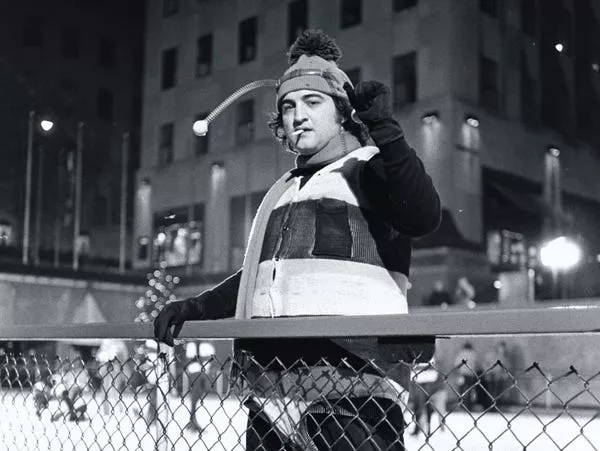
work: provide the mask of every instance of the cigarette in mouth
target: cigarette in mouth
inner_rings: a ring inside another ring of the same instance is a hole
[[[300,130],[296,130],[296,131],[292,133],[292,136],[295,136],[300,134],[304,132],[306,130],[301,129]]]

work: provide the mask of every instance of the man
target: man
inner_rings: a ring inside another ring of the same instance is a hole
[[[242,269],[213,289],[185,301],[168,304],[155,320],[155,338],[172,345],[185,320],[214,319],[233,316],[242,319],[289,316],[393,314],[407,313],[407,293],[412,239],[434,231],[440,222],[440,199],[420,160],[406,142],[400,125],[392,118],[389,88],[378,82],[360,83],[354,90],[346,74],[336,64],[342,54],[333,40],[319,30],[306,30],[291,47],[289,55],[290,67],[279,80],[276,100],[277,112],[268,124],[285,149],[296,153],[296,168],[285,175],[268,191],[255,217]],[[402,341],[373,339],[297,339],[289,340],[236,340],[236,360],[251,391],[246,404],[250,410],[246,449],[344,449],[404,449],[402,405],[410,373],[397,362],[431,358],[433,346],[399,346]],[[372,140],[378,147],[365,145]]]

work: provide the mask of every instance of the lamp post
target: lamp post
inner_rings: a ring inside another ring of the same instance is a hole
[[[551,269],[553,278],[552,289],[554,295],[556,291],[557,279],[559,274],[563,274],[576,266],[580,262],[582,254],[580,246],[572,240],[564,236],[560,236],[543,245],[540,251],[540,260],[543,265]],[[561,288],[561,296],[565,296]]]
[[[130,136],[128,132],[124,132],[122,137],[121,162],[121,184],[120,207],[120,239],[119,262],[119,273],[125,273],[126,253],[127,223],[127,196],[128,174],[128,164],[130,141]]]
[[[26,165],[26,175],[25,198],[24,220],[22,256],[22,262],[26,266],[29,262],[30,223],[31,209],[31,195],[32,173],[33,141],[33,133],[35,113],[32,109],[30,112],[29,110],[27,144]]]
[[[73,241],[73,270],[77,271],[79,268],[79,241],[81,218],[82,179],[82,165],[83,143],[83,138],[84,122],[78,122],[77,127],[76,149],[75,176],[75,191],[74,214]]]
[[[33,150],[36,112],[30,109],[28,117],[27,149],[26,154],[25,201],[23,231],[22,263],[26,265],[29,264],[30,230],[31,214],[32,188]],[[39,262],[39,256],[40,226],[42,181],[43,161],[43,151],[40,147],[40,158],[38,172],[37,202],[36,205],[36,238],[35,259],[37,265]],[[54,125],[52,121],[44,119],[39,124],[43,131],[47,133],[51,131]]]

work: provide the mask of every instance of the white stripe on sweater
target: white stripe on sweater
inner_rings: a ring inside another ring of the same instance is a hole
[[[259,265],[255,291],[252,301],[252,317],[304,316],[309,315],[344,315],[348,316],[365,315],[403,314],[408,312],[406,296],[408,281],[405,275],[378,266],[350,261],[325,259],[287,259],[264,261]]]

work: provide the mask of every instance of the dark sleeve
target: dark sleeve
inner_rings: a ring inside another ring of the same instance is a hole
[[[241,277],[242,271],[241,269],[213,288],[203,292],[197,296],[185,300],[189,308],[188,320],[217,319],[232,317],[234,316],[237,302],[237,298]]]
[[[380,153],[367,162],[362,175],[366,193],[372,204],[378,206],[392,225],[403,234],[415,238],[426,235],[436,230],[441,220],[441,202],[430,176],[426,173],[423,163],[405,141],[404,136],[391,142],[379,146]]]

